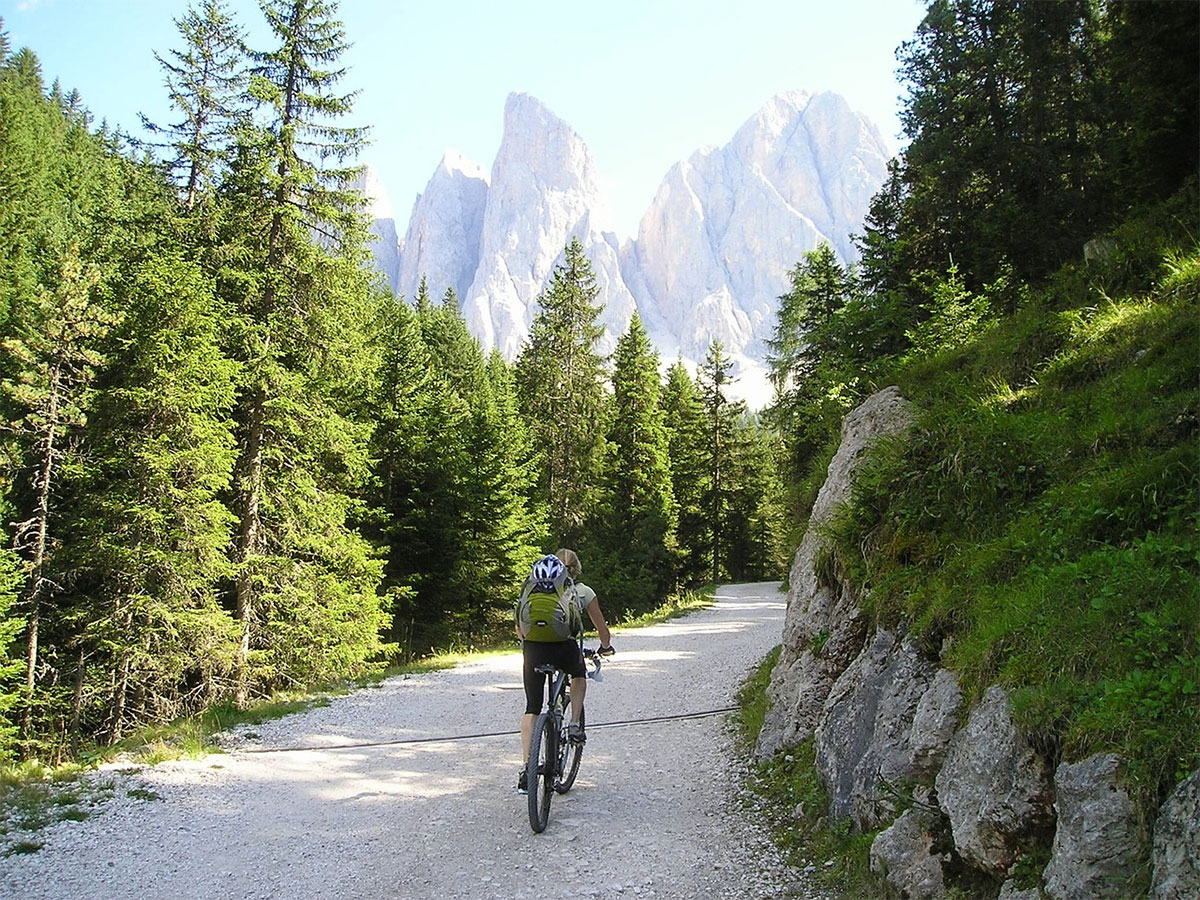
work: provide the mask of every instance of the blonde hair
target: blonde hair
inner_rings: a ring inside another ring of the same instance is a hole
[[[554,555],[558,557],[563,563],[572,579],[577,579],[580,577],[582,570],[581,562],[578,556],[573,550],[566,548],[561,548]]]

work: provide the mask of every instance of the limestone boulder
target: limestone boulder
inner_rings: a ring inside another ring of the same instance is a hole
[[[1114,754],[1098,754],[1079,762],[1060,764],[1054,778],[1057,821],[1051,859],[1044,873],[1044,885],[1049,896],[1058,900],[1113,900],[1142,894],[1145,884],[1143,875],[1149,855],[1149,840],[1137,808],[1117,779],[1121,759]]]
[[[914,640],[901,640],[887,629],[879,629],[871,642],[837,679],[828,696],[815,735],[816,768],[830,799],[830,815],[837,820],[851,819],[860,830],[869,830],[895,817],[897,799],[923,774],[912,762],[912,726],[919,703],[935,676],[938,666],[923,655]]]
[[[913,767],[922,773],[935,774],[941,765],[960,720],[964,698],[956,676],[947,669],[939,669],[917,703],[913,719],[909,743],[910,761]]]
[[[891,826],[880,832],[872,843],[869,856],[871,871],[882,877],[906,900],[928,900],[945,896],[944,854],[937,852],[932,834],[937,827],[929,813],[909,808]]]
[[[1196,770],[1175,788],[1159,810],[1153,833],[1153,875],[1151,895],[1154,900],[1193,900],[1200,897],[1200,770]]]
[[[971,712],[965,724],[952,739],[942,767],[935,780],[939,804],[950,820],[956,851],[970,865],[996,876],[1004,876],[1032,842],[1045,833],[1053,821],[1053,792],[1048,763],[1032,747],[1013,721],[1007,691],[994,685]]]

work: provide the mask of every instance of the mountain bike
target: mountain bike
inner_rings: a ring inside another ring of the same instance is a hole
[[[571,703],[570,692],[571,675],[552,665],[537,666],[536,672],[548,674],[548,693],[546,709],[539,714],[535,722],[526,773],[529,820],[534,833],[542,833],[548,823],[550,803],[554,793],[565,794],[573,785],[579,768],[584,744],[570,741],[568,735]],[[587,677],[598,681],[602,658],[596,651],[580,646],[589,667]],[[585,713],[581,712],[580,725],[585,723]]]

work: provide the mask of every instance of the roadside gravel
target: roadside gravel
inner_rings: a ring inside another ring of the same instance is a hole
[[[589,685],[589,738],[575,789],[553,799],[547,831],[537,836],[529,829],[525,798],[513,792],[521,756],[515,727],[523,706],[519,654],[498,655],[427,675],[394,678],[317,708],[234,735],[229,752],[199,760],[167,762],[135,773],[112,768],[93,777],[115,781],[114,796],[83,822],[65,821],[36,833],[41,851],[0,858],[0,896],[6,900],[286,900],[412,898],[738,898],[824,899],[802,870],[788,866],[739,799],[742,764],[735,757],[725,715],[623,726],[629,720],[709,711],[731,706],[742,679],[780,639],[785,596],[773,583],[722,587],[712,608],[650,628],[617,632],[602,683]],[[398,741],[493,733],[497,736],[404,745]]]

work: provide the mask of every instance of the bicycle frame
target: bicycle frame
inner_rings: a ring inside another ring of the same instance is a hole
[[[552,665],[543,665],[535,670],[548,676],[546,706],[536,718],[527,769],[528,801],[530,824],[536,834],[543,831],[548,821],[550,801],[554,793],[565,794],[572,787],[579,767],[583,744],[569,741],[568,726],[570,719],[570,687],[572,676]],[[587,676],[594,678],[599,672],[601,664],[599,655],[584,648],[580,641],[580,649],[593,667]],[[581,724],[585,721],[581,710]]]

